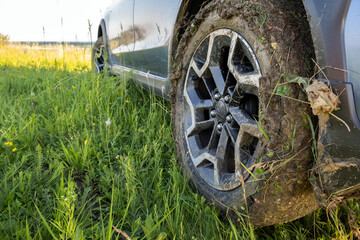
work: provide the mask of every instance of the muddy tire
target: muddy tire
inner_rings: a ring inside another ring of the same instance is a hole
[[[104,42],[103,37],[99,37],[95,43],[92,49],[91,59],[92,67],[92,71],[96,73],[96,74],[100,74],[104,69],[106,66],[106,55],[105,46]]]
[[[208,4],[195,16],[179,43],[175,60],[177,67],[172,71],[174,135],[180,164],[183,170],[198,191],[222,210],[228,210],[233,217],[238,213],[245,213],[253,224],[260,226],[274,224],[293,220],[303,216],[318,208],[307,174],[312,162],[311,144],[311,134],[308,121],[309,106],[301,101],[306,99],[302,90],[295,84],[284,83],[283,77],[286,73],[308,75],[311,70],[309,63],[313,54],[306,21],[302,15],[294,20],[290,9],[285,9],[278,0],[275,4],[268,1],[247,1],[243,4],[230,1],[216,1]],[[286,96],[275,95],[278,85],[286,86]],[[266,22],[259,22],[262,18]]]

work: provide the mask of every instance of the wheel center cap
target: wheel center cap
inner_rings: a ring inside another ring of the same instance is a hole
[[[228,112],[228,108],[227,105],[223,99],[222,99],[216,103],[215,107],[217,119],[220,122],[224,122],[226,118]]]

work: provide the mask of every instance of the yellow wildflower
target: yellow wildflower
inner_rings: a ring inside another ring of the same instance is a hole
[[[5,145],[8,146],[13,146],[13,143],[11,142],[6,142]]]
[[[87,138],[84,143],[86,145],[88,141]]]
[[[130,100],[127,100],[124,102],[129,103],[130,103]]]
[[[271,47],[276,50],[278,47],[278,43],[277,42],[273,42],[272,44],[271,42]]]
[[[12,149],[12,152],[18,151],[17,150],[16,146],[15,148]]]
[[[75,89],[76,88],[73,84],[72,88]]]

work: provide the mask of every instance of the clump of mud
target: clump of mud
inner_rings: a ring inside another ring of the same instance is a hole
[[[324,178],[330,174],[337,171],[339,168],[334,162],[332,158],[326,150],[326,147],[323,143],[322,139],[326,137],[329,118],[333,111],[336,111],[340,103],[339,97],[335,94],[334,94],[330,88],[326,83],[315,80],[313,80],[312,84],[307,87],[306,90],[307,96],[311,106],[314,115],[318,116],[318,139],[316,148],[317,150],[317,158],[312,170],[311,171],[311,175],[313,176],[312,185],[320,206],[327,207],[331,205],[335,206],[337,205],[332,203],[337,203],[341,201],[343,197],[331,196],[330,197],[324,192],[324,188],[323,184]]]

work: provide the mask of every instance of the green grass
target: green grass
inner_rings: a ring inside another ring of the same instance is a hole
[[[359,202],[354,200],[333,210],[321,210],[291,223],[262,228],[247,226],[241,218],[237,222],[224,217],[220,212],[189,187],[177,164],[172,133],[169,103],[148,93],[130,82],[126,75],[120,77],[96,76],[90,72],[89,49],[57,46],[50,49],[13,45],[0,46],[0,233],[1,239],[126,239],[119,230],[123,231],[132,239],[330,239],[350,239],[358,230],[360,211]]]

